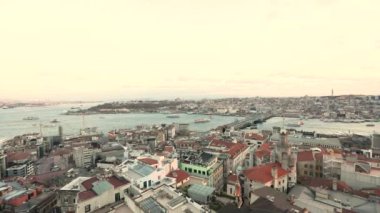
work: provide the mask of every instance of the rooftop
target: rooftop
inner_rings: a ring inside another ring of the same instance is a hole
[[[150,158],[142,158],[138,159],[139,161],[145,164],[150,165],[154,165],[158,164],[158,161],[154,159]]]
[[[212,194],[215,190],[213,187],[197,184],[192,184],[188,190],[189,193],[200,194],[204,195],[208,195]]]
[[[277,168],[277,175],[278,177],[282,177],[288,174],[288,172],[282,168],[280,163],[268,163],[270,164],[266,164],[254,167],[249,168],[243,171],[243,173],[248,179],[256,181],[256,182],[265,183],[269,182],[273,180],[272,173],[272,168],[275,167]]]
[[[298,152],[297,156],[297,160],[298,162],[307,161],[314,161],[314,156],[312,151],[310,150],[311,151],[307,150],[309,151],[302,151]]]
[[[182,170],[178,169],[178,170],[171,171],[167,176],[167,177],[171,177],[176,179],[176,183],[179,183],[186,179],[190,177],[190,175],[186,172]]]
[[[156,169],[152,167],[147,165],[141,164],[137,164],[133,166],[130,169],[142,176],[147,176],[151,174],[151,173]]]

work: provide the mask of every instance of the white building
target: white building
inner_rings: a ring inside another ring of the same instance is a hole
[[[79,177],[75,179],[71,182],[63,187],[58,191],[58,200],[57,205],[63,213],[67,213],[71,212],[82,213],[92,212],[105,206],[119,202],[122,203],[125,196],[125,191],[130,185],[129,181],[121,177],[112,175],[107,177],[106,176],[90,177]]]
[[[101,151],[98,149],[91,149],[81,146],[83,147],[75,147],[73,151],[73,155],[76,168],[77,167],[88,167],[92,166],[95,162],[95,154]]]

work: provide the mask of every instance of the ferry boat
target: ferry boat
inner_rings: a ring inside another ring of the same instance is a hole
[[[210,119],[206,118],[199,118],[201,119],[197,119],[193,122],[198,123],[203,123],[210,122]]]
[[[165,117],[169,118],[179,118],[181,116],[177,115],[169,115]]]
[[[24,117],[23,120],[39,120],[39,118],[38,117],[28,116],[29,117]]]

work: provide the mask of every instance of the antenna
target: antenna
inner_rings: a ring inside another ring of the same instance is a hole
[[[282,128],[284,131],[285,127],[285,118],[282,114]]]

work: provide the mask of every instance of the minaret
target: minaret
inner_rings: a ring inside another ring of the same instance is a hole
[[[334,95],[334,90],[332,88],[331,93],[332,98]]]

